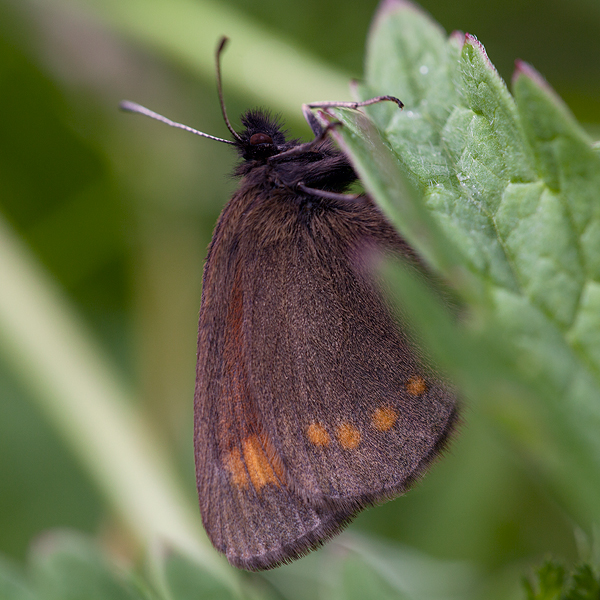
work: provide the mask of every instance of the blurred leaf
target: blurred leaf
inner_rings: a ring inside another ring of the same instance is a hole
[[[64,532],[47,533],[38,543],[34,550],[31,562],[33,580],[42,597],[46,600],[151,600],[156,597],[148,591],[142,589],[131,575],[108,561],[96,544],[77,534]]]
[[[479,577],[476,569],[467,562],[438,560],[399,544],[391,544],[377,539],[360,536],[347,536],[341,540],[348,554],[342,561],[343,588],[350,594],[349,598],[360,597],[355,591],[361,590],[366,594],[362,597],[383,598],[389,597],[416,600],[456,600],[468,598]]]
[[[3,600],[38,600],[39,596],[34,592],[26,581],[24,574],[16,567],[11,564],[0,556],[0,598]]]
[[[527,596],[527,600],[597,600],[600,596],[600,579],[589,564],[582,564],[575,567],[571,573],[567,574],[563,566],[549,559],[538,569],[533,577],[522,582]]]
[[[233,40],[227,56],[227,87],[237,89],[274,109],[300,115],[300,104],[319,97],[340,99],[348,96],[347,77],[324,64],[302,48],[294,47],[284,38],[278,36],[229,5],[209,0],[172,0],[168,3],[161,0],[130,0],[126,3],[115,0],[80,0],[74,4],[85,6],[121,32],[143,43],[156,48],[165,56],[171,56],[212,82],[215,76],[214,54],[218,40],[224,34]],[[277,76],[265,77],[265,66],[268,71]],[[61,0],[68,6],[71,0]]]
[[[201,564],[175,551],[167,551],[160,563],[159,567],[162,571],[161,578],[165,587],[167,597],[171,600],[196,600],[200,597],[204,600],[229,600],[243,597],[232,591],[231,587],[224,585],[221,579],[213,575]]]
[[[341,600],[408,600],[409,597],[399,590],[395,589],[374,569],[358,557],[350,555],[343,561],[341,577],[341,583],[332,597]]]
[[[33,393],[41,408],[72,447],[139,542],[148,545],[165,540],[197,557],[210,569],[235,586],[233,571],[213,552],[196,516],[168,467],[168,458],[161,450],[161,445],[139,415],[134,412],[126,389],[70,306],[7,226],[0,219],[0,279],[3,284],[0,299],[0,352]]]
[[[600,160],[587,137],[564,106],[531,68],[520,64],[515,77],[515,100],[509,93],[481,46],[473,36],[445,38],[438,25],[410,3],[387,0],[381,7],[370,36],[366,86],[361,95],[394,94],[406,101],[403,113],[388,105],[375,107],[371,114],[386,138],[382,140],[361,114],[338,110],[336,114],[346,125],[333,133],[350,154],[366,186],[409,241],[470,303],[470,316],[461,334],[444,315],[434,320],[435,308],[405,277],[397,288],[412,319],[421,326],[430,349],[466,392],[529,452],[580,520],[600,519],[600,317],[600,230],[600,204],[596,201],[600,186]]]
[[[166,552],[153,563],[163,572],[153,581],[161,583],[162,594],[155,593],[131,570],[118,565],[96,542],[78,533],[65,531],[54,531],[43,535],[34,545],[29,560],[29,573],[26,577],[6,561],[0,558],[0,600],[156,600],[161,597],[170,600],[190,600],[200,598],[208,600],[231,600],[242,597],[232,591],[232,586],[224,584],[220,573],[210,574],[203,563],[177,552]],[[257,593],[244,595],[244,597],[260,598]]]
[[[567,594],[566,600],[597,600],[600,596],[600,579],[589,564],[585,564],[577,567],[572,576],[572,587]]]
[[[527,600],[560,600],[565,581],[565,571],[563,567],[551,561],[547,561],[537,572],[535,577],[535,581],[525,580],[524,585],[527,596]]]
[[[466,561],[438,560],[404,545],[348,532],[328,543],[325,547],[301,560],[262,574],[287,600],[306,600],[316,598],[352,599],[361,598],[408,600],[465,600],[471,597],[471,591],[479,580],[478,570]]]

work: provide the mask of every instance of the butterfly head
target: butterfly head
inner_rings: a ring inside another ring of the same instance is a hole
[[[258,109],[248,111],[242,115],[241,120],[244,128],[235,139],[234,143],[240,155],[243,160],[257,160],[266,159],[282,152],[292,147],[298,143],[296,140],[286,141],[286,132],[278,116],[272,116],[270,112]]]

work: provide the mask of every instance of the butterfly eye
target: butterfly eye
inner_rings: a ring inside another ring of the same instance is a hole
[[[269,144],[273,144],[273,140],[269,135],[262,133],[254,133],[250,138],[250,145]]]

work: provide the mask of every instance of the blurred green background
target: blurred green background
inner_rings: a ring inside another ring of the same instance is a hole
[[[227,137],[217,101],[213,68],[213,49],[222,33],[232,39],[223,61],[225,97],[235,127],[240,111],[258,104],[282,113],[294,135],[310,137],[300,111],[301,102],[350,98],[345,82],[361,75],[365,40],[377,0],[350,5],[341,1],[223,0],[213,5],[197,0],[80,0],[67,1],[0,0],[0,218],[9,227],[0,231],[37,264],[42,284],[55,289],[78,324],[78,333],[105,354],[108,367],[172,460],[175,478],[195,504],[192,437],[192,407],[197,319],[203,261],[215,220],[234,187],[231,149],[116,110],[124,97],[214,135]],[[572,523],[538,485],[535,472],[468,406],[463,428],[447,456],[406,497],[362,514],[351,528],[409,545],[436,558],[469,560],[495,576],[521,571],[550,552],[569,561],[578,557]],[[90,532],[124,555],[135,554],[128,531],[106,501],[107,495],[68,440],[52,422],[38,397],[45,384],[33,360],[17,359],[4,325],[0,342],[0,553],[22,562],[39,532],[61,526]],[[420,4],[449,32],[457,28],[477,35],[505,80],[510,81],[513,61],[519,57],[535,65],[596,139],[600,134],[600,1],[531,0],[455,1],[428,0]],[[0,296],[9,292],[0,280]]]

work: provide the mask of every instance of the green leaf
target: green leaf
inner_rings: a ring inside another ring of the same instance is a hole
[[[474,36],[454,34],[449,37],[421,10],[402,0],[386,0],[381,6],[369,37],[366,82],[359,90],[362,97],[394,93],[406,103],[402,112],[387,103],[368,110],[380,133],[358,112],[338,109],[334,115],[346,125],[333,133],[349,154],[366,187],[410,243],[460,294],[469,310],[459,330],[447,315],[431,319],[434,308],[417,289],[418,302],[408,297],[409,280],[401,273],[396,291],[403,297],[403,304],[439,365],[450,373],[461,389],[526,451],[576,517],[584,522],[600,518],[600,202],[600,159],[592,144],[564,105],[531,68],[519,62],[514,80],[514,98]]]

